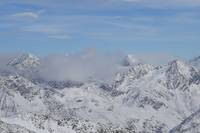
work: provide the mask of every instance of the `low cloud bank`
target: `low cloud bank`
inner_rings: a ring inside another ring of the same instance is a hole
[[[78,54],[64,55],[50,55],[42,59],[40,68],[39,73],[42,78],[49,80],[56,80],[60,81],[65,80],[80,81],[93,80],[93,79],[101,81],[107,82],[111,81],[118,70],[119,62],[124,57],[119,54],[102,54],[98,53],[94,50],[87,50],[89,51],[85,51]]]

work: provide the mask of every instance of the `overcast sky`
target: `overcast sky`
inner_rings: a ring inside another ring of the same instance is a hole
[[[79,51],[89,48],[95,48],[101,51],[114,52],[118,51],[127,53],[131,53],[143,55],[151,55],[155,57],[160,55],[166,57],[169,55],[185,58],[189,58],[200,55],[200,0],[0,0],[0,53],[15,52],[27,52],[40,55],[43,55],[51,53],[71,53]]]

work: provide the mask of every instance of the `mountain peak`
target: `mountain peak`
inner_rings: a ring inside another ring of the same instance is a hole
[[[188,75],[190,72],[190,67],[184,62],[180,60],[175,60],[173,61],[168,64],[168,68],[167,71],[169,71],[173,73],[179,72],[180,74],[184,75]]]
[[[192,67],[185,63],[185,62],[179,60],[175,60],[171,62],[170,62],[167,67],[166,71],[167,83],[167,88],[172,89],[177,89],[177,88],[184,91],[188,89],[188,85],[190,82],[191,77],[192,79]]]
[[[171,64],[175,64],[173,65],[178,64],[176,65],[184,64],[184,62],[180,60],[176,59],[177,60],[174,60],[168,63]]]
[[[167,73],[176,74],[178,73],[182,75],[187,77],[190,76],[190,72],[191,68],[189,65],[184,62],[180,60],[175,60],[171,62],[168,64],[168,66]]]
[[[31,54],[22,54],[22,55],[12,60],[8,63],[8,65],[16,68],[20,70],[22,70],[36,67],[40,64],[39,62],[39,58]]]

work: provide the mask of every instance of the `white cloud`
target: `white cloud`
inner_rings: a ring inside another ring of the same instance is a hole
[[[22,18],[31,19],[38,19],[39,18],[39,14],[38,13],[30,12],[20,12],[22,13],[17,13],[10,15],[10,18],[17,19],[24,19]]]

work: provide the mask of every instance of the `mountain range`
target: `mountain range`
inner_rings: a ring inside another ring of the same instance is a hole
[[[41,59],[31,54],[24,54],[10,60],[5,65],[10,69],[0,68],[0,132],[3,133],[169,133],[200,133],[200,56],[188,61],[174,60],[164,65],[156,65],[147,64],[137,59],[132,55],[128,55],[119,66],[119,71],[116,71],[115,75],[111,83],[102,82],[98,80],[92,79],[86,81],[58,80],[47,80],[39,76],[35,76],[40,72]]]

